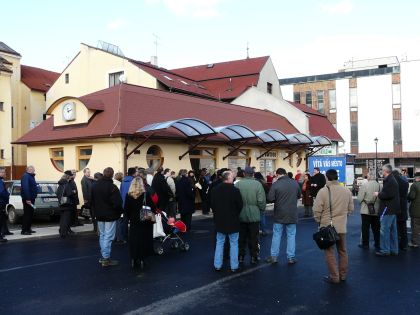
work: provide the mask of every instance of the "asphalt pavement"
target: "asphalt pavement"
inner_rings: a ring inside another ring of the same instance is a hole
[[[112,256],[120,261],[119,266],[104,268],[98,264],[99,248],[97,236],[92,233],[80,234],[68,239],[51,238],[9,242],[0,246],[0,314],[201,314],[408,314],[419,314],[420,300],[420,250],[409,250],[396,257],[376,257],[373,250],[363,250],[357,247],[360,237],[360,216],[356,213],[350,217],[347,240],[349,255],[349,274],[346,282],[338,285],[325,284],[321,278],[327,273],[323,254],[311,239],[317,224],[311,219],[301,219],[297,229],[297,264],[289,266],[285,256],[285,243],[283,238],[278,265],[268,265],[261,261],[257,266],[251,266],[247,257],[244,269],[239,273],[231,273],[227,265],[222,272],[215,272],[212,265],[214,245],[212,218],[199,216],[193,219],[193,231],[183,237],[191,244],[188,253],[166,247],[163,256],[153,256],[148,259],[148,266],[144,273],[139,275],[130,270],[127,245],[113,245]],[[271,235],[261,238],[261,258],[268,256],[271,243]],[[273,217],[269,216],[269,227]]]

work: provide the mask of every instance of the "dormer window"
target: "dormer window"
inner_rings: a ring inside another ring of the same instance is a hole
[[[267,93],[272,94],[272,83],[267,82]]]

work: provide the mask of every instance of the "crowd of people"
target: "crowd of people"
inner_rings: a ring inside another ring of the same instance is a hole
[[[278,262],[283,231],[286,237],[286,256],[289,266],[296,263],[295,243],[298,218],[298,205],[301,198],[305,217],[313,217],[321,228],[333,223],[340,240],[333,246],[324,251],[329,274],[323,278],[327,282],[335,284],[347,280],[348,262],[346,239],[348,215],[353,212],[354,204],[351,191],[339,183],[337,170],[329,169],[324,176],[317,167],[312,174],[297,172],[296,176],[282,168],[278,168],[275,173],[265,177],[253,167],[248,166],[243,169],[221,169],[210,175],[206,168],[197,172],[181,169],[177,174],[170,169],[161,167],[155,172],[149,169],[133,167],[128,169],[126,176],[109,167],[91,177],[91,169],[84,169],[81,181],[83,199],[82,210],[89,210],[95,231],[99,234],[99,243],[101,251],[99,262],[103,267],[114,266],[119,262],[111,258],[112,243],[123,244],[128,242],[132,269],[143,270],[146,258],[153,254],[153,221],[141,219],[141,209],[147,208],[154,214],[164,212],[168,218],[176,218],[178,213],[189,231],[192,225],[192,215],[195,211],[197,198],[200,202],[203,215],[213,212],[215,231],[215,242],[214,267],[216,271],[222,270],[224,260],[229,259],[231,272],[237,272],[245,262],[247,255],[251,264],[258,264],[260,260],[260,240],[268,231],[265,216],[268,203],[273,205],[273,222],[270,255],[264,260],[272,265]],[[420,229],[420,173],[415,173],[415,180],[410,189],[407,179],[397,170],[386,164],[382,169],[384,176],[382,185],[372,175],[360,186],[357,198],[361,205],[361,249],[368,249],[370,245],[370,229],[372,231],[376,255],[383,257],[395,255],[409,247],[417,248]],[[58,183],[57,195],[61,211],[59,234],[64,239],[73,233],[71,226],[78,225],[79,205],[78,191],[75,182],[76,170],[69,170],[64,172]],[[29,166],[21,180],[21,193],[24,210],[21,233],[26,236],[36,232],[31,227],[37,192],[34,166]],[[4,185],[5,169],[0,167],[0,227],[2,232],[0,241],[5,241],[6,211],[9,195]],[[409,242],[406,228],[409,214],[411,218],[412,235]]]

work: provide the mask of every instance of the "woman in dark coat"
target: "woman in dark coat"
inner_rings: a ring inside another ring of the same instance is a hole
[[[73,190],[69,182],[73,174],[69,171],[66,171],[61,178],[58,183],[59,185],[56,192],[58,198],[60,203],[62,197],[67,197],[67,202],[59,205],[61,214],[60,215],[60,224],[59,233],[61,238],[66,238],[70,234],[74,234],[70,227],[71,225],[72,219],[74,215],[74,209],[78,201],[77,191]]]
[[[131,265],[133,269],[144,269],[144,260],[146,258],[154,253],[153,246],[153,226],[154,222],[148,220],[146,221],[140,221],[140,210],[143,207],[144,203],[152,209],[154,213],[156,208],[151,198],[151,193],[150,188],[145,188],[142,178],[137,177],[133,179],[126,197],[124,209],[130,224],[129,235],[129,246],[131,261]]]
[[[312,210],[313,202],[313,198],[311,194],[311,178],[310,174],[306,173],[305,175],[304,173],[304,181],[302,185],[302,205],[303,203],[305,209],[304,216],[305,217],[311,217],[313,214]]]
[[[178,204],[178,210],[181,215],[181,219],[185,224],[188,231],[191,229],[191,223],[192,215],[195,211],[195,192],[194,187],[191,181],[187,175],[187,170],[181,170],[180,172],[181,177],[176,183],[176,188]]]

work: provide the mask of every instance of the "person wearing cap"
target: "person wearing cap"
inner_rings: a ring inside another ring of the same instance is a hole
[[[278,168],[276,171],[277,180],[271,187],[267,198],[269,202],[274,202],[274,215],[273,232],[271,248],[271,255],[265,261],[269,263],[277,263],[283,230],[285,230],[287,237],[287,256],[288,264],[294,264],[297,262],[295,256],[295,246],[296,226],[298,219],[298,213],[297,202],[300,197],[301,193],[299,185],[297,181],[287,175],[285,168]]]
[[[264,189],[261,183],[254,178],[254,168],[247,166],[244,171],[245,177],[240,181],[236,183],[236,187],[240,190],[243,202],[243,206],[240,215],[239,251],[239,263],[243,263],[246,252],[246,244],[248,246],[251,257],[251,264],[257,264],[258,262],[259,246],[258,245],[259,227],[261,212],[265,211],[266,205],[266,197]]]
[[[58,187],[56,193],[60,201],[62,197],[67,197],[67,202],[63,204],[60,203],[60,224],[59,233],[61,238],[66,238],[70,234],[74,234],[70,227],[72,218],[74,214],[76,203],[78,199],[77,195],[77,191],[73,189],[70,183],[71,178],[73,178],[73,174],[70,170],[66,170],[58,183]]]
[[[408,246],[414,248],[419,248],[418,235],[420,232],[420,172],[416,172],[414,175],[414,183],[411,185],[407,200],[410,202],[409,212],[411,220],[411,226],[412,232],[411,237],[411,241]]]

